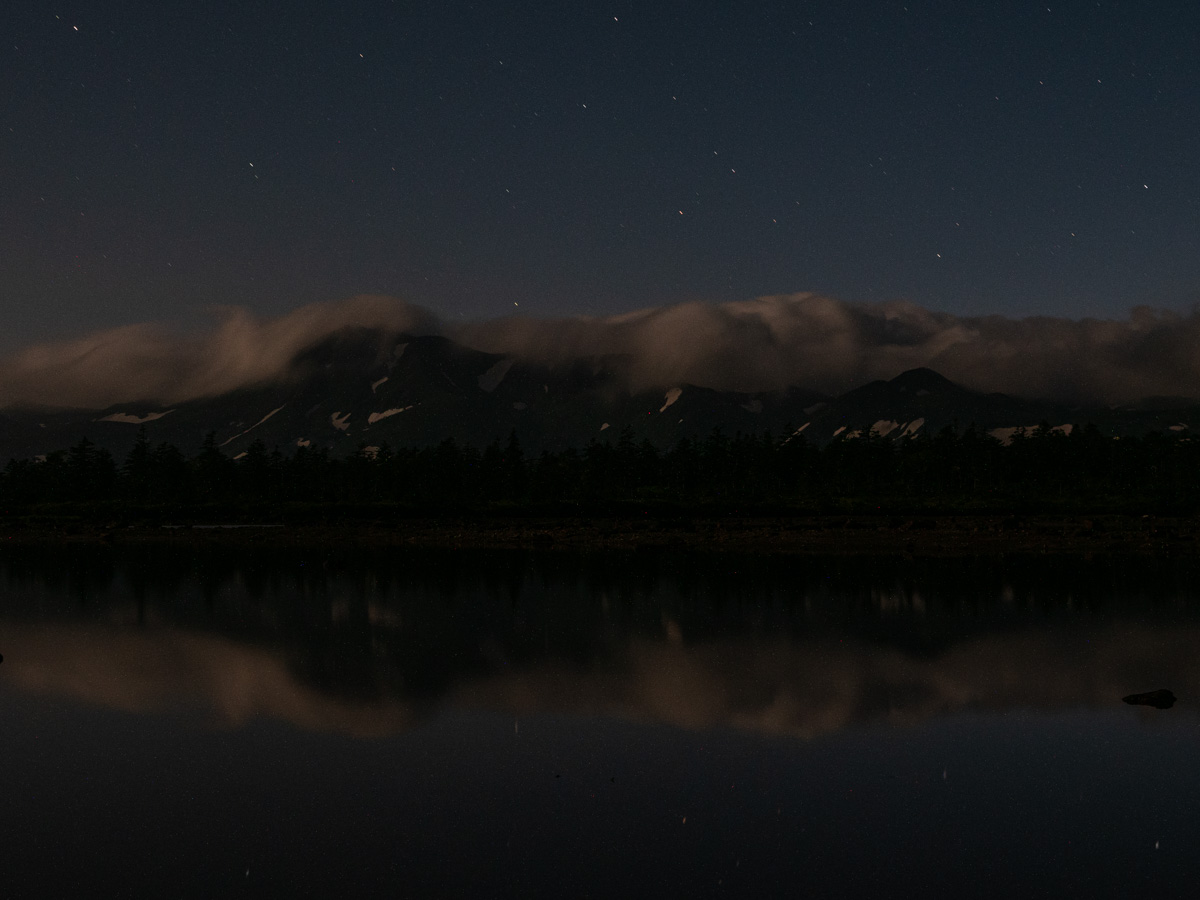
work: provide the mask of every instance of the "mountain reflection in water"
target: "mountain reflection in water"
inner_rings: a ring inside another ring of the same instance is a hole
[[[134,712],[192,711],[225,726],[267,716],[307,729],[367,737],[395,733],[448,707],[528,715],[548,712],[605,716],[698,729],[721,727],[808,738],[871,722],[912,723],[953,712],[1110,707],[1127,694],[1169,683],[1184,700],[1200,695],[1200,605],[1191,590],[1194,562],[1092,561],[1033,558],[1004,561],[738,557],[659,553],[579,555],[514,552],[327,553],[155,550],[10,552],[0,560],[0,640],[8,660],[0,670],[4,688]]]
[[[1194,562],[1164,560],[865,560],[656,553],[615,554],[256,551],[116,547],[91,551],[0,550],[0,798],[0,892],[5,897],[182,896],[575,897],[644,896],[849,897],[1193,896],[1200,877],[1193,798],[1200,790],[1195,760],[1200,632]],[[1121,701],[1168,687],[1179,700],[1168,710]]]

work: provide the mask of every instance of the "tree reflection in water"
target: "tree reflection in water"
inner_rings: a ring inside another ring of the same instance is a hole
[[[101,550],[7,550],[0,558],[0,715],[2,884],[5,896],[186,895],[516,896],[1000,896],[1190,896],[1200,873],[1190,849],[1200,837],[1188,798],[1200,791],[1194,760],[1200,629],[1193,562],[1043,557],[969,560],[827,558],[665,553],[243,551],[113,547]],[[1167,683],[1181,698],[1170,711],[1120,702]]]
[[[1185,697],[1200,694],[1200,668],[1190,650],[1200,633],[1194,562],[1063,558],[942,559],[752,556],[657,552],[581,554],[509,551],[282,551],[131,548],[8,552],[0,560],[0,581],[7,586],[1,625],[13,664],[4,670],[7,684],[127,709],[197,707],[224,721],[274,715],[310,727],[369,734],[407,726],[448,705],[529,713],[543,711],[597,714],[697,728],[720,726],[809,738],[869,721],[914,722],[953,711],[1107,706],[1137,688],[1168,679]]]

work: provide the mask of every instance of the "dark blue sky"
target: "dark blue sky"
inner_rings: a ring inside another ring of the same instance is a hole
[[[814,289],[848,300],[905,299],[952,312],[1121,316],[1139,302],[1182,309],[1200,297],[1200,8],[1190,4],[1091,2],[662,2],[143,3],[112,0],[54,4],[9,0],[0,15],[0,302],[6,324],[5,346],[139,320],[195,321],[212,304],[240,304],[267,314],[363,292],[387,293],[430,306],[448,318],[530,314],[604,313],[687,299],[723,300]]]

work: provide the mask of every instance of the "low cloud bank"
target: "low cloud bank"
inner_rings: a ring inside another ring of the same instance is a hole
[[[582,356],[621,354],[631,358],[633,379],[643,387],[666,387],[683,382],[716,388],[755,391],[798,385],[835,394],[875,379],[889,379],[909,369],[926,366],[965,386],[1035,398],[1116,403],[1156,395],[1200,396],[1200,312],[1181,313],[1138,307],[1123,321],[1037,317],[1014,319],[1001,316],[963,317],[902,302],[858,304],[801,293],[718,305],[686,304],[645,310],[611,318],[534,319],[516,318],[459,328],[460,337],[477,348],[551,362]]]
[[[286,377],[297,352],[342,328],[363,327],[414,333],[439,333],[478,349],[551,365],[599,355],[625,357],[634,388],[663,388],[685,383],[751,392],[797,385],[835,394],[873,379],[888,379],[912,367],[927,366],[968,387],[1029,397],[1086,402],[1120,403],[1154,395],[1200,396],[1200,310],[1183,313],[1138,307],[1124,320],[955,316],[904,302],[854,304],[808,293],[712,305],[692,302],[609,317],[513,318],[463,324],[444,322],[428,310],[390,298],[369,297],[305,306],[281,317],[263,318],[242,310],[224,310],[214,328],[198,334],[178,334],[148,323],[107,330],[73,340],[30,347],[0,361],[0,406],[35,405],[94,407],[139,400],[175,403]]]
[[[278,318],[259,317],[241,308],[218,309],[218,322],[208,331],[185,335],[154,324],[139,324],[101,331],[72,340],[31,346],[0,362],[0,407],[23,405],[99,408],[117,403],[146,400],[172,404],[286,377],[298,352],[345,327],[360,327],[417,333],[437,331],[437,319],[428,311],[392,298],[365,296],[339,302],[310,304]]]

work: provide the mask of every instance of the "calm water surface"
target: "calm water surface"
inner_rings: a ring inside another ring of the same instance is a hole
[[[150,549],[135,551],[12,551],[0,555],[0,892],[5,896],[757,896],[1195,896],[1200,877],[1200,568],[1194,562],[1108,559],[864,560],[669,554],[237,552]],[[1181,699],[1167,711],[1122,704],[1124,694],[1169,687]]]

